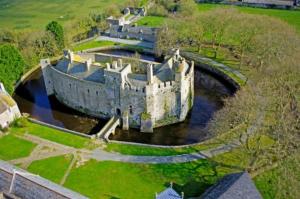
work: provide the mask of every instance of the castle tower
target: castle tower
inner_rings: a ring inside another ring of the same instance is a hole
[[[40,64],[42,71],[45,85],[47,94],[48,96],[54,94],[53,84],[52,79],[50,75],[49,66],[51,65],[50,60],[51,59],[42,59],[40,62]]]

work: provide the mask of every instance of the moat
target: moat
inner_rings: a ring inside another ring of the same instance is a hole
[[[223,106],[222,99],[231,95],[233,91],[228,85],[203,71],[198,70],[195,66],[195,95],[193,108],[187,118],[184,122],[159,128],[155,128],[154,133],[143,133],[143,136],[138,130],[132,129],[125,131],[117,129],[115,134],[110,137],[109,139],[153,144],[168,145],[178,145],[194,143],[204,140],[208,137],[206,127],[213,114]],[[96,133],[104,126],[106,121],[90,117],[67,107],[60,103],[56,98],[52,96],[48,98],[45,88],[43,79],[40,70],[37,70],[21,85],[17,89],[14,97],[20,108],[21,112],[29,113],[32,117],[45,122],[84,133],[92,134]],[[133,52],[116,50],[114,51],[105,51],[105,53],[117,54],[118,55],[133,56]],[[159,61],[159,60],[150,55],[142,55],[142,59],[153,61]]]

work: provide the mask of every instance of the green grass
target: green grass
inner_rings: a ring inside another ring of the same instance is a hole
[[[91,40],[93,41],[84,42],[86,43],[79,44],[73,47],[73,50],[76,51],[80,51],[93,48],[102,47],[108,46],[112,46],[117,45],[113,42],[109,41],[99,41]]]
[[[58,0],[28,0],[24,1],[16,0],[0,0],[0,28],[27,29],[44,29],[47,24],[52,20],[55,20],[63,24],[71,20],[76,19],[87,16],[92,12],[98,12],[104,10],[108,6],[115,4],[119,4],[123,2],[122,0],[87,0],[83,2],[82,0],[70,0],[66,1]]]
[[[29,156],[32,151],[36,146],[37,145],[33,143],[23,139],[17,137],[13,135],[9,134],[0,138],[0,159],[5,160],[9,160],[16,159],[24,157]]]
[[[163,24],[166,19],[165,17],[153,16],[146,16],[137,21],[137,25],[139,26],[143,26],[158,27],[162,25],[163,25]]]
[[[175,155],[186,154],[204,150],[215,147],[219,145],[218,143],[210,144],[200,144],[195,146],[178,148],[163,148],[146,146],[142,146],[126,144],[108,143],[105,149],[106,150],[112,152],[117,152],[122,154],[131,155],[152,156],[166,156]]]
[[[51,128],[37,124],[29,122],[26,126],[21,128],[17,127],[13,127],[11,128],[11,132],[18,133],[28,133],[45,139],[65,145],[70,146],[76,148],[89,148],[94,147],[94,143],[90,139],[82,137],[68,133]]]
[[[60,183],[60,182],[68,168],[72,160],[72,155],[67,155],[63,156],[58,156],[45,159],[32,162],[32,163],[28,168],[27,170],[32,173],[39,175],[52,181],[56,183]]]
[[[108,198],[119,198],[126,199],[141,198],[146,199],[154,198],[156,192],[160,192],[169,186],[170,182],[174,182],[174,188],[180,193],[181,191],[185,192],[185,197],[191,197],[200,195],[209,186],[215,183],[218,178],[225,174],[222,172],[218,172],[218,167],[206,160],[202,160],[189,163],[171,164],[157,164],[153,165],[113,162],[109,161],[99,162],[92,160],[78,168],[73,168],[65,184],[65,186],[91,198],[99,199]]]
[[[300,10],[293,10],[273,9],[256,8],[246,7],[242,7],[226,5],[214,4],[199,4],[199,6],[198,7],[200,12],[203,12],[217,8],[228,7],[234,7],[241,11],[242,12],[252,14],[265,15],[273,17],[278,18],[285,21],[297,29],[297,30],[300,34]]]

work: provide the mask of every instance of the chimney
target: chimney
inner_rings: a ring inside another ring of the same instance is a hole
[[[70,61],[70,63],[73,63],[74,57],[74,53],[72,51],[68,51],[68,58]]]
[[[92,64],[92,59],[89,59],[85,61],[85,63],[87,71],[89,71]]]
[[[118,65],[117,61],[113,61],[112,64],[112,69],[117,69]]]
[[[106,69],[110,69],[110,63],[106,63]]]
[[[147,80],[149,84],[152,84],[153,82],[153,65],[151,64],[150,63],[147,67]]]
[[[118,67],[122,68],[123,64],[122,59],[118,59]]]

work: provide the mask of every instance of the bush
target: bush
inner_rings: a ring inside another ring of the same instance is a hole
[[[3,44],[5,45],[0,45],[0,80],[4,85],[6,89],[9,93],[12,93],[14,89],[14,85],[16,81],[20,78],[24,71],[25,67],[25,63],[18,49],[12,45],[8,44]]]
[[[19,128],[23,128],[28,126],[28,121],[25,117],[21,117],[16,119],[15,119],[11,124],[10,126]]]

